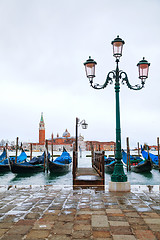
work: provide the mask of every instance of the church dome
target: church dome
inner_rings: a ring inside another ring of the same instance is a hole
[[[70,137],[70,134],[67,129],[66,130],[63,134],[63,137]]]

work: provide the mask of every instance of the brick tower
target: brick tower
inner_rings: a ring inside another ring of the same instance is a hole
[[[43,118],[43,113],[41,113],[41,117],[39,125],[39,144],[45,144],[45,126]]]

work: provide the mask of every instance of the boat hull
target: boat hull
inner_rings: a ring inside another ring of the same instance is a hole
[[[24,174],[28,173],[32,173],[41,172],[44,170],[43,164],[35,165],[30,165],[32,166],[27,165],[17,164],[12,162],[10,163],[11,171],[14,173],[23,174],[24,172]]]
[[[114,170],[115,162],[114,162],[110,164],[106,164],[104,165],[105,167],[105,172],[107,173],[111,173],[112,174]]]
[[[70,171],[71,167],[71,163],[69,164],[59,164],[49,161],[49,169],[51,173],[61,173]]]
[[[131,171],[138,173],[142,173],[149,172],[151,171],[153,166],[150,160],[146,160],[145,162],[144,160],[144,163],[139,164],[135,166],[131,166]]]
[[[2,164],[4,165],[0,164],[0,173],[1,173],[5,172],[10,171],[9,164]]]
[[[148,159],[148,156],[151,160],[153,165],[153,168],[158,170],[159,168],[159,160],[157,155],[150,153],[146,152],[145,150],[141,149],[141,152],[144,159]]]
[[[159,170],[159,165],[153,163],[153,168],[157,170]]]

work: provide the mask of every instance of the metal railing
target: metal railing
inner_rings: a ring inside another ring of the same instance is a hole
[[[100,152],[92,152],[92,166],[103,180],[104,180],[104,175],[105,177],[104,172],[104,151]]]

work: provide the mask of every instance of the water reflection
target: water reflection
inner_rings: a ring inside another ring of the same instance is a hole
[[[17,182],[18,181],[19,182],[24,180],[28,178],[29,179],[33,177],[38,174],[40,173],[18,173],[17,175],[16,173],[12,179],[12,182]]]
[[[47,179],[50,180],[56,179],[58,177],[62,177],[66,175],[67,174],[69,173],[67,172],[63,172],[65,173],[48,173],[46,176]]]
[[[152,172],[147,172],[149,173],[140,173],[140,175],[144,176],[146,178],[151,179],[153,176]]]

